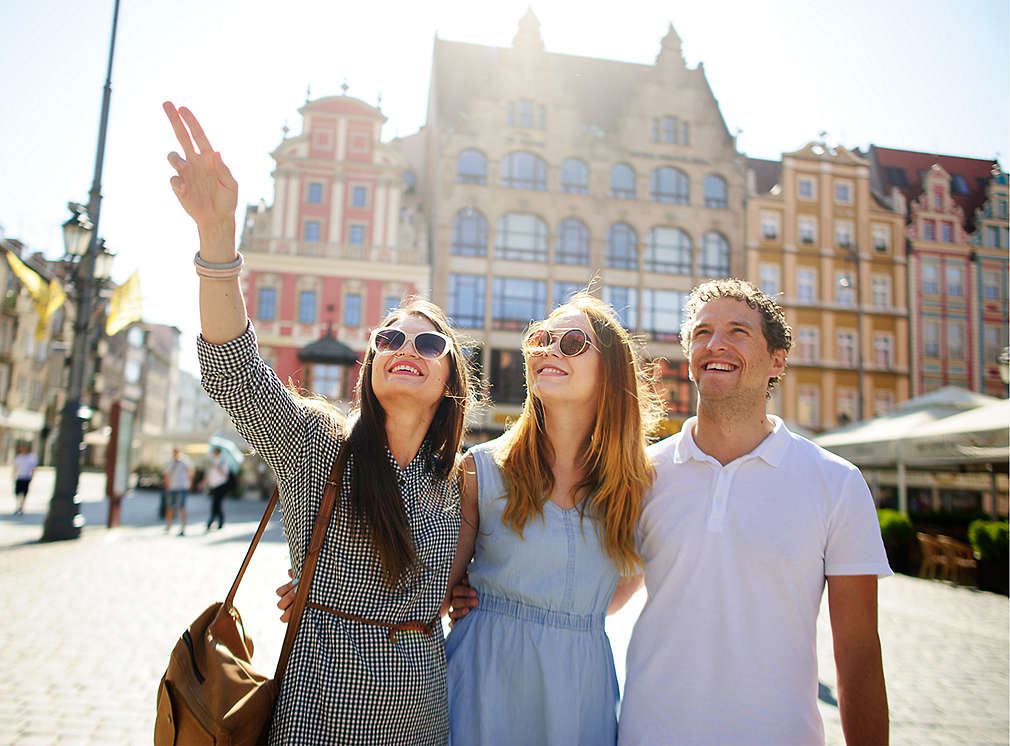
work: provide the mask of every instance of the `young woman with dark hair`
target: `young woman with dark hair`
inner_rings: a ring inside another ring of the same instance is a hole
[[[448,737],[444,643],[439,617],[460,524],[457,460],[470,393],[467,362],[442,310],[419,300],[390,313],[372,333],[360,372],[357,409],[346,422],[332,407],[293,395],[259,356],[238,279],[242,261],[234,246],[237,184],[191,112],[166,103],[164,107],[185,155],[168,155],[177,173],[170,182],[182,206],[198,225],[201,247],[194,261],[200,280],[201,333],[198,349],[205,390],[229,413],[238,429],[276,474],[293,569],[300,572],[325,485],[336,462],[341,492],[320,554],[307,604],[282,684],[269,737],[271,743],[445,743]]]

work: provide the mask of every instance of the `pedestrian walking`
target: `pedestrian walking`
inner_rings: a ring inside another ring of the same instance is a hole
[[[165,511],[165,533],[170,532],[175,512],[178,509],[180,526],[178,536],[184,536],[187,521],[186,506],[187,495],[192,482],[193,472],[190,461],[181,452],[179,448],[172,448],[172,458],[166,463],[164,471],[164,487],[166,496]]]
[[[333,406],[295,396],[260,357],[238,279],[243,259],[234,246],[237,185],[192,113],[166,102],[164,107],[185,154],[168,155],[177,173],[170,182],[182,206],[197,224],[201,243],[194,262],[200,279],[201,333],[198,348],[203,384],[209,395],[228,412],[239,431],[275,473],[292,567],[300,574],[326,482],[339,478],[339,494],[277,700],[268,739],[270,743],[385,743],[444,744],[448,737],[444,643],[439,617],[460,525],[457,461],[470,395],[467,361],[442,309],[419,300],[392,311],[371,333],[359,374],[357,411],[346,422]]]
[[[37,457],[31,452],[29,444],[23,443],[18,445],[14,461],[15,489],[14,489],[16,504],[14,515],[23,515],[29,487],[38,463]]]
[[[213,447],[211,462],[201,488],[207,489],[211,500],[211,505],[206,527],[206,532],[210,531],[216,517],[218,524],[218,529],[222,529],[224,523],[223,500],[228,489],[230,481],[231,473],[219,447]]]

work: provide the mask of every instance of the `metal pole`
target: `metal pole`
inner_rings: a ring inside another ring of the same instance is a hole
[[[104,89],[94,174],[87,209],[93,227],[88,248],[78,267],[76,314],[70,360],[70,377],[65,404],[61,413],[58,443],[56,482],[43,530],[42,542],[78,538],[84,519],[79,515],[77,495],[80,470],[81,445],[83,440],[83,423],[79,415],[88,354],[88,332],[95,285],[95,259],[101,248],[99,240],[99,223],[101,200],[101,183],[111,91],[111,76],[118,17],[119,0],[115,0],[106,78]]]

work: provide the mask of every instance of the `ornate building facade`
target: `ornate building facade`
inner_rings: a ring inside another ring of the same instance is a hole
[[[303,365],[297,352],[331,332],[363,357],[370,329],[406,297],[430,295],[427,238],[412,186],[405,180],[409,165],[397,149],[381,142],[381,128],[385,118],[379,109],[343,94],[309,101],[299,111],[303,118],[302,134],[285,139],[271,155],[276,162],[273,203],[247,207],[240,247],[246,259],[243,288],[264,357],[282,378],[334,400],[349,400],[355,380],[354,370],[323,363]]]
[[[870,188],[870,162],[857,152],[812,142],[797,152],[783,154],[782,161],[748,160],[747,247],[747,277],[766,292],[779,298],[794,332],[787,373],[771,407],[785,419],[815,432],[885,413],[909,395],[908,319],[902,215],[876,199]]]
[[[694,407],[678,339],[682,308],[690,288],[703,279],[743,272],[744,174],[742,162],[700,65],[688,69],[681,52],[681,41],[671,25],[663,40],[654,66],[547,53],[535,18],[530,11],[522,20],[511,48],[496,48],[435,39],[427,124],[420,133],[401,144],[421,178],[419,186],[431,237],[434,301],[446,307],[455,325],[469,335],[495,405],[482,424],[488,434],[518,413],[524,394],[520,337],[531,320],[539,319],[587,283],[618,310],[626,327],[646,339],[648,355],[662,359],[672,428]]]
[[[874,189],[907,217],[911,330],[911,394],[915,396],[949,385],[1006,397],[1006,388],[999,376],[997,360],[1007,341],[1007,197],[1006,174],[992,161],[876,147],[871,148]]]

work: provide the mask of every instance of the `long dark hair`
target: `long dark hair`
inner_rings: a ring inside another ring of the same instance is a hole
[[[374,352],[369,344],[360,372],[357,388],[357,412],[352,414],[345,429],[346,438],[338,459],[340,475],[344,473],[348,459],[353,457],[353,467],[350,479],[350,512],[357,529],[370,538],[380,556],[386,581],[390,587],[395,587],[401,576],[416,565],[416,550],[398,484],[386,452],[388,443],[385,428],[386,415],[373,390],[371,380]],[[430,322],[436,330],[450,338],[451,346],[448,356],[450,369],[445,392],[427,432],[431,473],[438,479],[454,478],[471,392],[470,370],[458,340],[443,310],[426,300],[412,299],[399,308],[391,311],[381,323],[380,328],[389,326],[406,317],[414,316]]]

